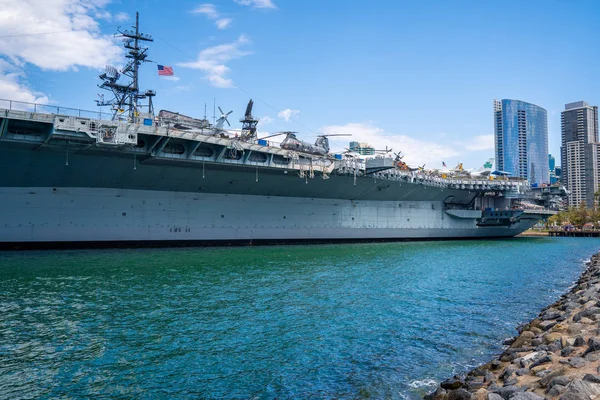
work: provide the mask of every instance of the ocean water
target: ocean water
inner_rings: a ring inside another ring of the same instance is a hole
[[[600,240],[591,238],[519,238],[510,240],[258,247],[15,252],[0,253],[0,398],[83,398],[98,397],[155,399],[166,398],[237,399],[382,399],[419,398],[442,380],[487,361],[502,350],[502,340],[515,334],[515,326],[528,320],[564,293],[584,269],[584,261],[600,250]]]

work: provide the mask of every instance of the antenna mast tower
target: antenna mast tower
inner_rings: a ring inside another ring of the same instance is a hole
[[[99,86],[102,89],[107,90],[112,92],[114,96],[113,100],[105,101],[102,99],[96,101],[98,106],[111,106],[114,112],[113,117],[113,121],[121,113],[127,112],[128,120],[132,122],[136,121],[140,107],[147,107],[139,105],[139,100],[149,98],[148,113],[154,114],[152,99],[157,93],[152,90],[148,90],[141,95],[139,91],[139,75],[138,77],[139,66],[144,62],[151,62],[147,58],[147,47],[140,47],[141,42],[153,42],[153,38],[149,35],[145,34],[139,32],[139,13],[136,12],[136,23],[134,27],[135,31],[128,30],[120,31],[118,28],[116,36],[120,36],[124,38],[123,43],[124,48],[128,50],[126,57],[130,60],[120,73],[113,66],[107,65],[104,73],[98,77],[103,81]],[[118,81],[122,74],[128,77],[132,80],[127,83],[119,83]]]

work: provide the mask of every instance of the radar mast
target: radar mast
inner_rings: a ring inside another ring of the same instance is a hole
[[[152,90],[148,90],[141,94],[139,91],[139,66],[144,62],[151,62],[147,58],[148,47],[140,47],[141,42],[153,42],[153,38],[149,35],[139,32],[139,13],[136,11],[136,22],[133,30],[123,30],[117,29],[117,36],[123,37],[123,46],[127,51],[126,58],[131,59],[119,73],[114,66],[107,65],[104,73],[98,77],[103,81],[99,86],[102,89],[113,92],[114,98],[105,102],[103,99],[95,101],[98,106],[111,106],[114,113],[112,119],[115,120],[121,115],[127,113],[129,122],[136,122],[141,107],[148,107],[148,113],[153,114],[152,98],[156,93]],[[119,78],[123,75],[130,78],[130,82],[119,82]],[[148,105],[140,105],[138,101],[147,98],[150,100]]]

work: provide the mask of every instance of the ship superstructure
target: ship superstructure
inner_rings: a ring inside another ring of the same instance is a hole
[[[99,103],[113,107],[109,114],[0,100],[0,164],[5,172],[0,179],[1,216],[0,241],[3,245],[56,243],[150,244],[154,243],[223,242],[366,240],[394,239],[510,237],[522,232],[550,213],[546,211],[526,209],[522,200],[530,189],[527,181],[502,179],[496,180],[439,176],[420,169],[400,168],[393,158],[385,156],[362,160],[357,157],[330,154],[325,135],[311,147],[279,145],[257,137],[257,119],[252,116],[252,100],[247,106],[240,133],[223,129],[229,114],[224,112],[214,125],[204,118],[199,119],[164,110],[155,115],[152,102],[155,93],[147,90],[142,96],[138,90],[137,67],[147,58],[147,49],[140,48],[139,41],[152,39],[139,33],[137,16],[135,32],[123,32],[132,60],[120,74],[109,67],[100,79],[115,95],[114,100]],[[129,74],[134,84],[121,84],[118,77]]]

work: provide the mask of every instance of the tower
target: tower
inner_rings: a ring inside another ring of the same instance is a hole
[[[569,192],[568,201],[570,206],[578,206],[583,202],[588,207],[594,207],[595,195],[599,188],[598,158],[599,156],[598,145],[598,106],[590,106],[585,100],[566,104],[565,109],[561,114],[561,149],[562,181]]]
[[[494,99],[494,114],[495,148],[497,166],[499,170],[508,172],[517,177],[525,178],[531,183],[549,183],[548,151],[547,111],[539,106],[519,100],[504,99],[500,101]]]

